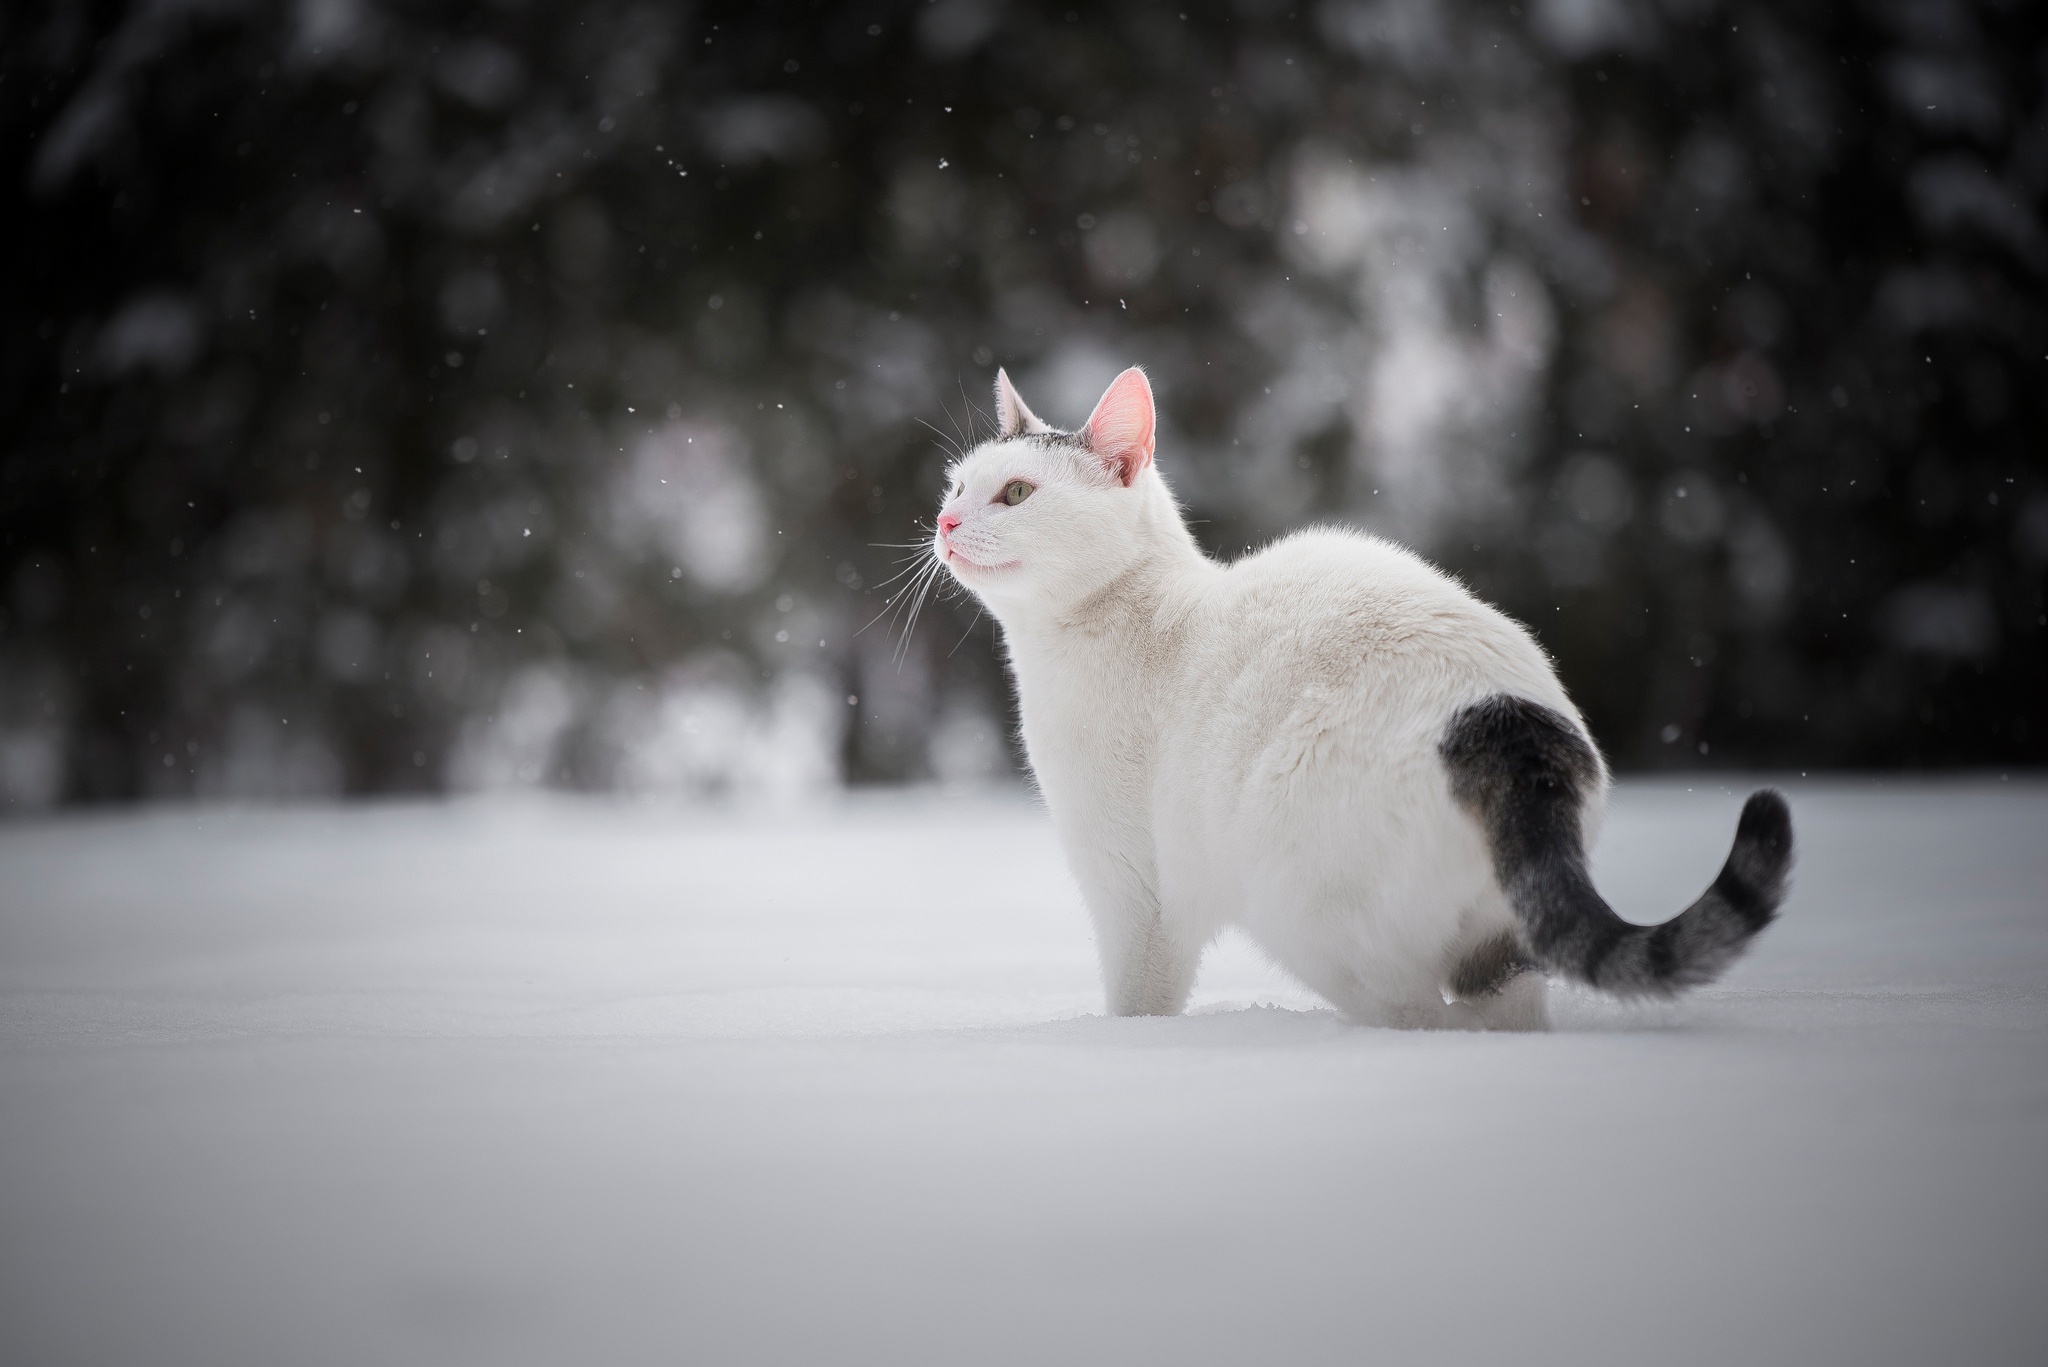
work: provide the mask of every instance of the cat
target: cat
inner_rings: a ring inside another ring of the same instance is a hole
[[[1523,627],[1411,552],[1371,535],[1332,529],[1299,532],[1228,565],[1202,554],[1154,461],[1156,411],[1148,378],[1135,366],[1114,379],[1081,429],[1061,432],[1035,416],[1002,371],[996,379],[997,434],[955,462],[930,545],[934,558],[996,618],[1016,688],[1027,756],[1092,919],[1109,1010],[1119,1015],[1179,1013],[1187,1002],[1205,946],[1231,925],[1354,1022],[1401,1027],[1546,1029],[1546,973],[1624,997],[1665,997],[1716,978],[1776,915],[1793,857],[1789,807],[1775,790],[1748,798],[1726,863],[1707,892],[1675,919],[1651,928],[1622,922],[1591,886],[1585,852],[1603,816],[1610,773],[1545,654]]]

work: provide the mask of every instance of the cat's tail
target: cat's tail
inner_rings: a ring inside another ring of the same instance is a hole
[[[1586,799],[1599,781],[1599,762],[1588,740],[1560,713],[1524,699],[1498,694],[1457,712],[1439,745],[1455,798],[1484,828],[1499,880],[1520,925],[1524,946],[1540,967],[1619,996],[1662,997],[1715,980],[1773,918],[1785,894],[1794,849],[1789,810],[1783,795],[1767,788],[1753,794],[1743,808],[1730,854],[1713,884],[1690,907],[1660,926],[1636,926],[1620,919],[1594,889],[1586,866],[1581,821]]]

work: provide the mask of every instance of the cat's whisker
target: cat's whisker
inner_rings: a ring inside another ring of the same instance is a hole
[[[856,636],[860,635],[885,617],[894,617],[898,614],[894,611],[901,600],[902,593],[886,600],[883,608],[852,634]]]
[[[905,567],[885,580],[874,586],[877,588],[886,588],[908,575],[914,573],[920,566],[924,557],[906,557]]]
[[[931,553],[931,547],[923,547],[916,551],[911,552],[903,556],[894,558],[892,563],[899,566],[914,566],[923,562]]]
[[[864,632],[888,613],[889,608],[886,603],[884,608],[880,611],[860,628],[851,634],[856,637]]]
[[[872,548],[889,549],[915,549],[928,547],[932,536],[936,534],[936,522],[929,523],[921,520],[913,522],[913,529],[921,533],[924,539],[905,543],[868,543]]]
[[[892,579],[889,583],[893,583],[905,577],[920,574],[925,569],[925,565],[921,562],[907,568]],[[909,592],[914,586],[914,582],[901,585],[888,595],[886,601],[893,603]]]
[[[960,449],[964,458],[964,453],[975,445],[974,434],[978,413],[972,400],[965,388],[964,381],[956,375],[956,383],[960,391],[966,416],[965,430],[960,439]],[[949,419],[952,417],[949,404],[946,408]]]
[[[957,459],[965,457],[965,450],[953,439],[927,420],[919,418],[918,422],[932,432],[940,441],[943,447]]]
[[[970,638],[982,615],[982,609],[978,607],[974,617],[960,639],[948,654],[947,658],[952,658],[961,646]]]
[[[899,645],[897,664],[899,669],[907,657],[909,644],[925,602],[943,566],[935,556],[926,571],[916,582],[917,590],[910,607]]]
[[[900,602],[907,598],[914,597],[925,578],[932,574],[937,563],[936,557],[921,562],[908,568],[904,573],[911,576],[907,582],[898,587],[890,597],[890,603]]]
[[[971,426],[973,411],[971,400],[968,398],[963,379],[956,374],[956,383],[963,401],[963,406],[967,413],[969,421],[969,431],[961,436],[959,446],[963,450],[971,444]],[[953,420],[949,404],[945,406],[949,420]],[[956,432],[960,424],[955,421]]]
[[[964,403],[967,409],[969,420],[968,424],[967,443],[970,448],[975,444],[975,433],[980,420],[984,415],[966,392],[963,379],[959,383]]]
[[[857,636],[886,616],[897,615],[897,611],[906,598],[911,596],[923,582],[941,566],[934,556],[927,562],[912,565],[878,587],[886,587],[907,575],[917,576],[885,598],[882,609],[853,634]]]
[[[894,650],[895,662],[899,668],[907,654],[908,639],[915,624],[917,608],[921,601],[922,591],[927,581],[927,575],[921,572],[917,579],[905,588],[900,607],[892,615],[892,625],[899,628]]]
[[[871,587],[878,589],[886,589],[919,569],[934,552],[930,540],[911,543],[870,543],[874,548],[905,549],[911,553],[896,559],[895,563],[904,567]]]

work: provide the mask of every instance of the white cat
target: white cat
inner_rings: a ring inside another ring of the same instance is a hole
[[[1133,367],[1115,379],[1078,432],[1059,432],[1038,419],[999,372],[999,434],[956,463],[932,544],[935,556],[998,620],[1018,690],[1026,750],[1094,922],[1108,1003],[1116,1014],[1175,1014],[1186,1004],[1204,948],[1224,926],[1237,925],[1278,962],[1359,1023],[1537,1029],[1546,1025],[1543,970],[1622,995],[1663,995],[1713,979],[1776,913],[1790,864],[1792,831],[1784,799],[1767,789],[1749,798],[1727,864],[1705,896],[1674,920],[1650,929],[1622,922],[1591,888],[1583,852],[1603,812],[1608,772],[1545,655],[1523,628],[1411,553],[1375,537],[1332,529],[1299,533],[1228,566],[1201,554],[1153,461],[1156,411],[1145,374]]]

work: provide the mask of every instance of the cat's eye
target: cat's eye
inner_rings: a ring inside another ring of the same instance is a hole
[[[1005,486],[1002,496],[1004,502],[1011,506],[1020,505],[1034,490],[1034,485],[1022,480],[1013,480]]]

